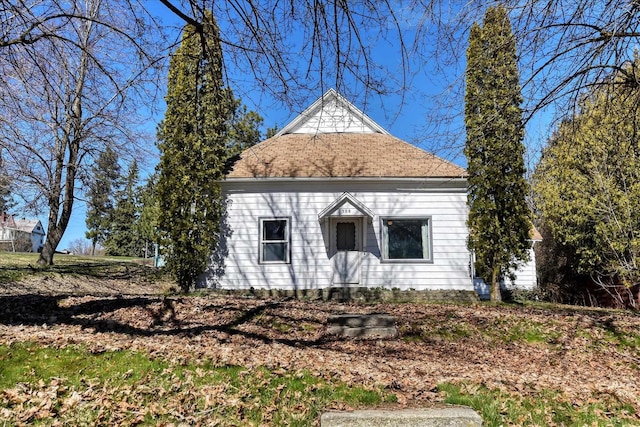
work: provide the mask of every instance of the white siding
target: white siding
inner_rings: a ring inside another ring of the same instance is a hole
[[[512,282],[509,280],[506,286],[510,288],[515,288],[527,290],[533,290],[537,285],[537,279],[536,270],[535,253],[532,247],[529,251],[530,261],[521,266],[516,272],[516,279]]]
[[[321,109],[311,112],[300,125],[294,127],[288,132],[295,133],[313,134],[322,133],[370,133],[374,132],[365,121],[364,116],[357,113],[351,110],[344,104],[333,99],[324,103]]]
[[[515,280],[506,279],[501,288],[513,289],[532,290],[537,287],[537,279],[535,253],[533,247],[529,251],[530,261],[529,261],[518,268],[515,273]],[[490,299],[490,285],[485,282],[483,278],[477,277],[474,280],[474,287],[476,291],[481,299]]]
[[[44,240],[45,232],[41,223],[38,221],[31,234],[32,248],[33,252],[37,252],[44,244]]]
[[[318,220],[318,214],[337,199],[344,191],[348,191],[375,215],[367,224],[366,250],[362,254],[359,286],[410,289],[443,289],[474,290],[469,273],[469,253],[466,246],[467,233],[466,222],[467,217],[466,194],[464,189],[442,189],[411,191],[375,191],[376,185],[347,188],[308,182],[293,191],[285,186],[270,185],[271,191],[265,191],[264,187],[247,185],[239,191],[237,187],[228,192],[227,218],[230,235],[226,241],[228,253],[224,263],[224,274],[208,285],[229,289],[265,288],[270,289],[316,289],[332,287],[333,270],[329,255],[328,224]],[[381,261],[380,217],[405,216],[430,217],[432,222],[433,263],[393,263]],[[291,217],[291,264],[259,264],[259,217]]]
[[[27,251],[36,252],[43,245],[45,233],[43,226],[39,220],[15,220],[15,226],[13,227],[4,226],[0,227],[0,241],[7,243],[7,247],[13,247],[12,242],[16,245],[16,250],[21,251]]]

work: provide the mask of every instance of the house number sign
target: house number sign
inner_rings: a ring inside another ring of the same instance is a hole
[[[338,215],[340,216],[349,215],[353,214],[353,209],[344,208],[340,208],[337,212]]]

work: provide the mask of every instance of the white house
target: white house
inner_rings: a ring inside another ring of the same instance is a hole
[[[36,252],[41,248],[44,243],[45,231],[39,220],[21,219],[15,219],[13,216],[2,213],[0,216],[0,248],[11,251],[18,252]]]
[[[15,220],[18,230],[27,235],[28,235],[31,243],[30,251],[34,252],[38,252],[40,248],[44,245],[45,237],[45,231],[42,224],[40,220],[34,219],[27,219],[26,218]]]
[[[467,245],[466,170],[394,137],[335,91],[330,90],[273,137],[243,152],[222,186],[227,200],[226,236],[222,241],[218,258],[224,262],[209,272],[207,286],[225,289],[320,289],[338,287],[396,288],[400,289],[474,291]]]

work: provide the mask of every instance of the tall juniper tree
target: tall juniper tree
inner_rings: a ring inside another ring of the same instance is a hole
[[[479,272],[491,280],[491,301],[501,301],[500,281],[522,261],[527,260],[530,243],[531,214],[525,200],[529,188],[525,178],[522,112],[520,105],[522,101],[516,57],[515,41],[506,10],[501,6],[487,8],[482,25],[474,24],[470,30],[466,75],[465,114],[466,142],[464,152],[468,160],[469,248],[475,252]]]
[[[223,60],[218,26],[210,12],[206,12],[201,33],[193,25],[187,25],[183,31],[181,44],[171,58],[166,99],[167,108],[163,122],[159,126],[159,147],[161,154],[155,191],[159,208],[158,229],[166,260],[166,266],[175,276],[182,291],[188,291],[195,284],[198,277],[205,269],[218,240],[220,220],[224,209],[221,189],[219,184],[224,172],[226,136],[233,109],[233,95],[223,82]]]

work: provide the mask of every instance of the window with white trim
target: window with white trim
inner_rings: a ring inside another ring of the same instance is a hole
[[[427,217],[420,218],[382,218],[382,256],[384,261],[411,262],[413,261],[426,262],[432,261],[431,238],[431,218]]]
[[[260,263],[290,263],[290,219],[286,217],[279,217],[277,218],[262,218],[259,220],[260,234],[260,240],[259,259]]]

